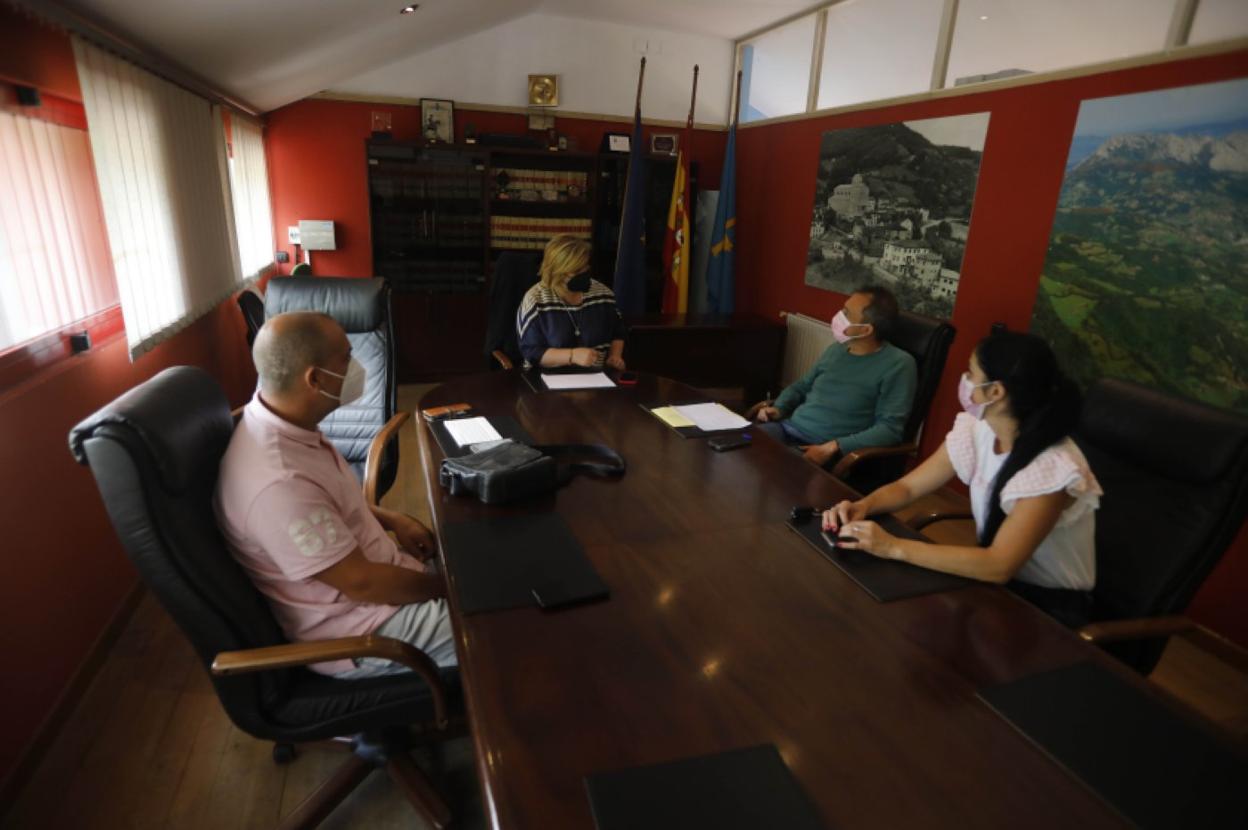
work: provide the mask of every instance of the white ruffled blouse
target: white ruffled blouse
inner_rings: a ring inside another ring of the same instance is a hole
[[[1066,438],[1041,453],[1007,482],[1002,492],[1001,501],[1003,511],[1008,517],[1018,500],[1063,490],[1075,500],[1063,511],[1055,527],[1014,576],[1018,580],[1042,587],[1089,590],[1095,586],[1095,514],[1102,491],[1081,451],[1073,441]],[[989,425],[966,413],[960,413],[946,439],[946,448],[957,475],[970,488],[972,508],[977,528],[981,532],[988,515],[988,503],[994,478],[1009,455],[995,453],[995,435]]]

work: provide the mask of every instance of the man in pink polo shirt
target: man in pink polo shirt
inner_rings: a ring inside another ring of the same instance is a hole
[[[420,522],[406,515],[367,504],[361,486],[340,454],[316,427],[337,406],[355,401],[364,390],[365,370],[351,355],[351,346],[341,327],[329,315],[294,311],[268,320],[258,334],[252,350],[260,387],[246,407],[221,464],[215,502],[217,519],[232,553],[267,599],[279,624],[293,642],[377,633],[410,642],[443,666],[457,663],[442,578],[427,562],[433,553],[434,538]],[[355,678],[406,670],[386,660],[366,658],[318,664],[315,670],[341,677]]]

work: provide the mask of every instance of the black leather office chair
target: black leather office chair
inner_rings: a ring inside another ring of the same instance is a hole
[[[902,443],[893,446],[862,448],[846,454],[839,459],[832,469],[833,474],[861,492],[866,493],[901,477],[905,470],[906,460],[917,456],[920,432],[941,379],[956,329],[946,321],[902,311],[889,342],[913,356],[916,362],[917,384],[911,411],[904,426]]]
[[[237,302],[247,328],[247,344],[250,349],[258,332],[264,321],[264,298],[253,289],[244,289],[237,297]]]
[[[1190,628],[1188,620],[1157,619],[1182,612],[1226,551],[1248,515],[1248,418],[1166,395],[1126,381],[1104,379],[1093,384],[1086,395],[1076,439],[1105,492],[1096,518],[1097,584],[1094,593],[1093,620],[1114,622],[1090,626],[1081,632],[1145,674],[1153,668],[1165,644],[1156,637]]]
[[[543,255],[539,252],[521,252],[509,251],[500,254],[495,264],[489,297],[489,314],[484,352],[488,368],[510,369],[524,362],[519,349],[516,324],[516,314],[525,294],[539,279],[538,271]]]
[[[1099,644],[1144,675],[1152,671],[1164,649],[1165,637],[1194,630],[1195,623],[1176,615],[1183,611],[1226,551],[1248,514],[1248,418],[1163,394],[1127,381],[1101,378],[1088,388],[1075,437],[1105,493],[1096,516],[1097,581],[1091,615],[1096,622],[1080,630],[1082,638]],[[971,518],[969,511],[932,513],[909,523],[918,530],[936,521]]]
[[[279,742],[274,757],[280,760],[290,744],[351,736],[354,754],[342,769],[281,824],[287,828],[315,826],[375,768],[383,765],[418,809],[440,828],[450,819],[449,810],[405,752],[414,744],[414,726],[426,743],[447,738],[452,716],[460,710],[457,670],[440,670],[426,654],[398,640],[371,635],[320,642],[289,644],[271,614],[268,604],[230,554],[217,527],[211,502],[220,463],[234,426],[226,396],[210,375],[194,367],[172,367],[132,390],[77,425],[70,433],[70,448],[78,462],[89,465],[118,536],[145,583],[193,645],[229,718],[241,729],[257,738]],[[313,663],[359,656],[382,656],[411,666],[413,673],[356,681],[338,680],[303,668]]]
[[[387,427],[395,416],[397,405],[397,379],[390,289],[383,278],[313,277],[280,277],[270,280],[265,299],[266,319],[284,312],[312,310],[329,314],[344,328],[351,343],[353,356],[364,366],[368,374],[364,392],[360,399],[333,412],[321,422],[320,429],[340,452],[359,478],[364,482],[369,448],[373,439]],[[398,442],[387,442],[378,466],[375,498],[380,499],[393,484],[398,468]]]

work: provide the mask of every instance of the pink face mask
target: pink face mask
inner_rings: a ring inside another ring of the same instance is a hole
[[[996,381],[991,381],[981,384],[973,384],[968,374],[964,373],[961,377],[958,392],[959,402],[964,410],[978,420],[982,420],[984,412],[988,403],[975,403],[972,398],[974,390],[981,387],[990,385]]]
[[[845,343],[851,340],[867,336],[868,335],[857,335],[851,336],[846,333],[849,326],[864,325],[852,323],[848,318],[843,308],[831,319],[831,327],[834,339],[839,343]]]

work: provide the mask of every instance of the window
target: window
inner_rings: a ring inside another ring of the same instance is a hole
[[[110,247],[131,357],[137,357],[215,307],[237,288],[242,281],[230,218],[226,153],[222,124],[207,101],[76,38],[73,42]]]
[[[1163,50],[1176,0],[960,0],[949,61],[947,87],[1017,74],[1051,71],[1087,64],[1124,58]]]
[[[1243,0],[1199,0],[1188,40],[1188,44],[1201,44],[1248,36],[1248,3]]]
[[[233,212],[242,275],[247,281],[256,278],[262,271],[273,263],[274,242],[273,237],[266,162],[261,125],[244,116],[232,113],[228,118],[231,138],[230,146],[229,173]]]
[[[118,303],[118,297],[86,131],[6,111],[0,111],[0,351],[63,328]]]
[[[929,89],[944,0],[848,0],[829,7],[817,107],[822,109],[922,92]]]
[[[806,111],[807,94],[814,43],[815,15],[809,15],[763,34],[746,44],[742,52],[742,65],[743,73],[740,119],[742,123]]]

